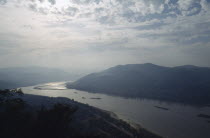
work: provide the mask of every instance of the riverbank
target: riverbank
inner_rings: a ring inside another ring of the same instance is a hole
[[[129,124],[124,121],[117,118],[117,116],[112,113],[84,104],[79,103],[73,100],[67,98],[57,97],[59,98],[54,98],[43,96],[32,95],[13,92],[5,92],[0,94],[1,104],[0,111],[4,113],[6,112],[5,105],[12,103],[12,107],[21,104],[21,113],[29,112],[36,116],[43,108],[46,113],[54,111],[55,105],[59,105],[59,107],[65,107],[65,109],[71,109],[71,114],[68,131],[73,132],[68,136],[70,137],[73,135],[77,135],[81,137],[119,137],[119,138],[123,137],[130,138],[134,137],[149,138],[160,138],[160,137],[148,131],[141,128],[135,128]],[[46,119],[51,118],[51,114],[47,114],[50,116],[45,116]],[[12,125],[10,119],[10,124]],[[8,120],[3,120],[6,121]]]

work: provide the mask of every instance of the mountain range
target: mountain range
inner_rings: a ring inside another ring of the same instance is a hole
[[[90,92],[107,94],[126,97],[127,98],[143,98],[154,99],[162,101],[175,102],[191,104],[210,104],[210,68],[206,67],[199,67],[191,65],[187,65],[174,67],[165,67],[148,63],[143,64],[137,64],[119,65],[100,72],[90,74],[84,77],[83,77],[72,83],[67,83],[67,88],[82,90]]]

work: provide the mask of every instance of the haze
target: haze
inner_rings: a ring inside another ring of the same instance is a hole
[[[39,66],[52,67],[75,70],[92,71],[101,70],[119,64],[129,64],[150,62],[156,64],[167,66],[175,66],[187,64],[191,64],[201,66],[210,66],[210,38],[210,0],[113,0],[20,0],[0,0],[0,61],[1,67],[28,66],[34,65]]]

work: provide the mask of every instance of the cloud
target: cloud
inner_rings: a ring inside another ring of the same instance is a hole
[[[193,6],[193,4],[197,3],[198,2],[200,1],[196,0],[178,0],[178,4],[181,10],[187,10]]]
[[[46,0],[39,0],[40,2],[41,3],[42,3]]]
[[[48,0],[48,2],[52,4],[52,5],[56,4],[56,0]]]
[[[69,7],[64,10],[65,14],[69,15],[70,16],[74,16],[78,13],[79,9],[78,8],[69,6]]]
[[[35,4],[29,4],[28,7],[29,5],[29,9],[31,9],[33,11],[37,12],[38,10],[37,5]]]
[[[69,0],[72,2],[78,4],[82,4],[83,5],[95,3],[98,4],[104,0]]]
[[[201,4],[203,10],[205,11],[209,11],[210,9],[210,2],[207,2],[207,0],[201,0],[200,4]]]
[[[114,24],[127,23],[144,22],[149,20],[158,19],[164,19],[168,17],[185,16],[190,16],[198,14],[203,11],[209,11],[210,3],[206,0],[132,0],[128,1],[120,0],[113,0],[109,1],[103,0],[69,0],[68,3],[66,1],[66,5],[58,8],[55,0],[48,0],[49,3],[51,3],[51,6],[41,6],[45,4],[44,0],[33,0],[33,3],[29,3],[29,7],[34,11],[41,12],[39,13],[47,14],[47,13],[57,15],[57,16],[62,15],[67,15],[71,17],[77,15],[79,15],[75,18],[90,18],[95,20],[102,24],[110,24],[108,25]],[[40,1],[40,3],[35,2]],[[59,1],[58,4],[59,6]]]
[[[0,4],[6,4],[7,2],[7,0],[0,0]]]
[[[0,51],[4,51],[6,58],[11,62],[4,63],[0,55],[0,61],[1,65],[8,66],[12,64],[22,65],[36,63],[42,65],[78,67],[88,68],[89,67],[96,68],[96,66],[101,67],[119,64],[146,62],[151,62],[165,64],[180,64],[185,62],[188,64],[206,65],[210,66],[210,63],[205,60],[208,56],[210,40],[208,39],[210,36],[210,2],[207,0],[118,0],[61,0],[57,1],[51,0],[32,0],[28,1],[22,0],[6,2],[5,0],[0,0],[1,5],[0,8],[1,17],[0,28]],[[20,52],[26,54],[18,56]]]
[[[202,7],[200,3],[200,0],[179,0],[178,3],[180,12],[185,16],[197,14],[200,12]]]

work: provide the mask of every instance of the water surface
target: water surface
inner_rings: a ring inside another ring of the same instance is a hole
[[[22,88],[24,93],[39,95],[54,97],[66,97],[82,103],[83,103],[116,113],[118,117],[128,121],[138,123],[143,127],[149,130],[166,138],[210,138],[210,124],[208,119],[202,118],[197,117],[198,114],[205,114],[210,115],[210,107],[204,107],[200,108],[187,105],[177,104],[171,104],[157,101],[153,100],[141,99],[130,99],[102,94],[91,93],[72,89],[67,89],[65,86],[65,82],[57,82],[53,83],[49,83],[35,86],[27,87]],[[169,110],[164,110],[164,108],[167,109]]]

